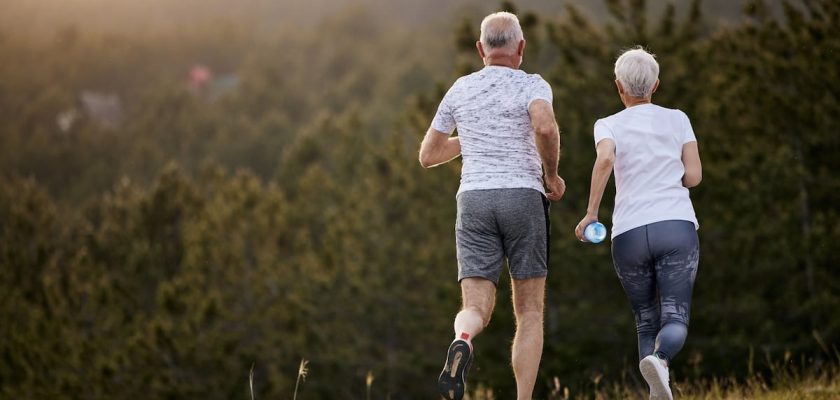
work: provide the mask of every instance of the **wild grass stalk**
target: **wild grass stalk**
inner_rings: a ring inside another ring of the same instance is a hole
[[[375,378],[375,377],[372,370],[369,370],[366,377],[366,399],[369,400],[371,399],[371,392],[372,384]]]
[[[308,361],[304,359],[301,359],[301,364],[300,362],[296,383],[293,398],[293,400],[296,400],[298,392],[300,382],[305,379],[308,373]]]
[[[249,386],[250,390],[251,400],[255,400],[254,392],[253,387],[254,369],[255,363],[252,363],[252,364],[249,375]]]

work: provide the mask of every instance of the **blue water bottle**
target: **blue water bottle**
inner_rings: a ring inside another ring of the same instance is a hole
[[[593,243],[599,243],[605,239],[607,232],[607,230],[605,226],[599,222],[595,221],[586,226],[584,230],[584,236],[587,241]]]

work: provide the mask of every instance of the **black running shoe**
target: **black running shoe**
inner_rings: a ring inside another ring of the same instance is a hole
[[[456,339],[450,346],[447,353],[447,358],[443,370],[440,375],[438,381],[438,391],[445,400],[461,400],[465,393],[466,377],[472,362],[472,353],[469,343],[461,339]]]

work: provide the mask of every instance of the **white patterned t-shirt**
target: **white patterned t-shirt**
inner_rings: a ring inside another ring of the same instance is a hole
[[[440,132],[451,135],[457,126],[463,161],[459,193],[470,190],[510,188],[532,188],[544,194],[541,159],[536,147],[535,136],[528,109],[532,101],[540,99],[552,103],[552,92],[548,83],[537,74],[528,74],[520,70],[498,66],[486,66],[481,70],[458,79],[445,95],[430,126]]]

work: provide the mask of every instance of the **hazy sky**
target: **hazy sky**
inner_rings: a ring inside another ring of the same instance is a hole
[[[73,25],[86,31],[127,33],[177,29],[190,24],[210,23],[222,20],[270,31],[278,25],[306,27],[325,18],[353,7],[363,7],[385,23],[410,24],[421,29],[425,26],[448,22],[463,16],[471,16],[476,19],[495,9],[501,2],[481,0],[267,0],[142,0],[138,1],[116,0],[0,0],[0,29],[7,35],[30,37],[49,35],[60,29]],[[602,1],[568,0],[515,0],[521,11],[530,10],[553,17],[560,15],[568,4],[576,4],[588,15],[596,19],[604,18],[605,9]],[[736,16],[741,6],[739,1],[721,0],[706,0],[703,5],[711,21]],[[650,11],[657,14],[669,0],[653,0],[648,2]],[[688,4],[688,0],[675,2],[683,8]]]

